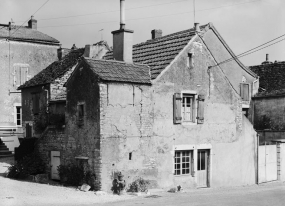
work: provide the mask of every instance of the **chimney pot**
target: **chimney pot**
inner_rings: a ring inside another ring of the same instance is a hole
[[[37,19],[36,21],[33,17],[35,16],[31,16],[31,18],[28,22],[28,27],[32,29],[35,29],[36,31],[37,27]]]
[[[125,0],[120,0],[120,29],[125,29]]]
[[[156,39],[157,38],[162,37],[162,30],[158,29],[158,30],[155,29],[151,31],[152,37],[152,39]]]
[[[195,32],[200,32],[200,27],[199,23],[194,23],[194,26]]]
[[[266,54],[266,61],[269,61],[269,54]]]

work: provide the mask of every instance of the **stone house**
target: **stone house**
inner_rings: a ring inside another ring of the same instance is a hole
[[[10,143],[15,141],[14,145],[9,146],[9,149],[13,151],[15,146],[18,144],[18,137],[23,137],[22,132],[22,114],[21,95],[19,91],[17,91],[17,87],[25,83],[26,81],[45,68],[57,58],[57,49],[59,48],[60,42],[54,38],[37,30],[37,21],[32,17],[28,22],[28,26],[19,26],[11,24],[0,24],[0,67],[1,71],[0,84],[0,136],[5,143],[6,139]]]
[[[47,164],[47,168],[50,168],[50,159],[51,151],[61,149],[61,140],[64,136],[66,93],[66,88],[63,86],[77,65],[79,61],[83,56],[93,58],[100,58],[110,49],[105,41],[101,41],[92,45],[86,45],[85,48],[81,48],[77,49],[75,45],[70,49],[60,48],[57,51],[58,60],[53,62],[46,68],[37,74],[18,88],[21,92],[22,96],[22,126],[24,129],[24,137],[38,137],[37,147],[41,154],[43,159]],[[51,169],[56,171],[56,165]]]
[[[185,188],[238,186],[256,183],[257,169],[256,161],[257,153],[257,145],[256,134],[250,122],[243,114],[249,108],[251,96],[258,91],[258,81],[257,76],[237,59],[213,25],[211,23],[201,26],[196,23],[194,28],[163,36],[161,30],[152,30],[152,39],[133,46],[132,41],[133,30],[125,29],[125,25],[121,24],[121,29],[113,32],[113,45],[114,49],[106,54],[103,61],[85,58],[77,65],[73,73],[66,83],[67,90],[66,103],[66,133],[62,150],[56,151],[60,158],[61,165],[81,159],[86,160],[95,173],[102,190],[110,191],[113,180],[118,172],[122,172],[127,183],[131,182],[139,176],[150,181],[152,187],[168,188],[179,185]]]

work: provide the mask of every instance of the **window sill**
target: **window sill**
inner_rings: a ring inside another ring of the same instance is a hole
[[[181,125],[189,125],[187,126],[192,125],[197,125],[197,122],[182,122]]]
[[[189,176],[194,177],[190,174],[188,174],[176,175],[174,173],[174,177],[178,177],[176,178],[182,177],[186,177],[184,176],[188,177]]]

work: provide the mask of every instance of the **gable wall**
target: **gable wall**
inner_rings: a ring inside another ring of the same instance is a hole
[[[242,80],[243,75],[246,79],[246,83],[251,83],[256,80],[255,78],[243,69],[242,68],[236,61],[232,61],[225,63],[220,65],[220,66],[238,94],[240,94],[240,84]],[[217,63],[219,63],[232,58],[232,57],[228,51],[218,38],[214,32],[211,29],[206,32],[202,38],[214,57]],[[254,91],[254,93],[256,92],[258,91]]]

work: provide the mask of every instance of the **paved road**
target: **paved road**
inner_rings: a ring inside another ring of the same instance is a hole
[[[272,206],[285,206],[285,183],[277,182],[273,183],[269,183],[257,186],[258,185],[252,186],[231,188],[225,189],[199,189],[182,193],[157,193],[151,196],[147,197],[141,197],[125,201],[109,203],[105,204],[99,204],[102,205],[131,206],[137,205],[158,206],[171,206],[175,205],[180,206],[197,206],[195,205],[204,206]]]

